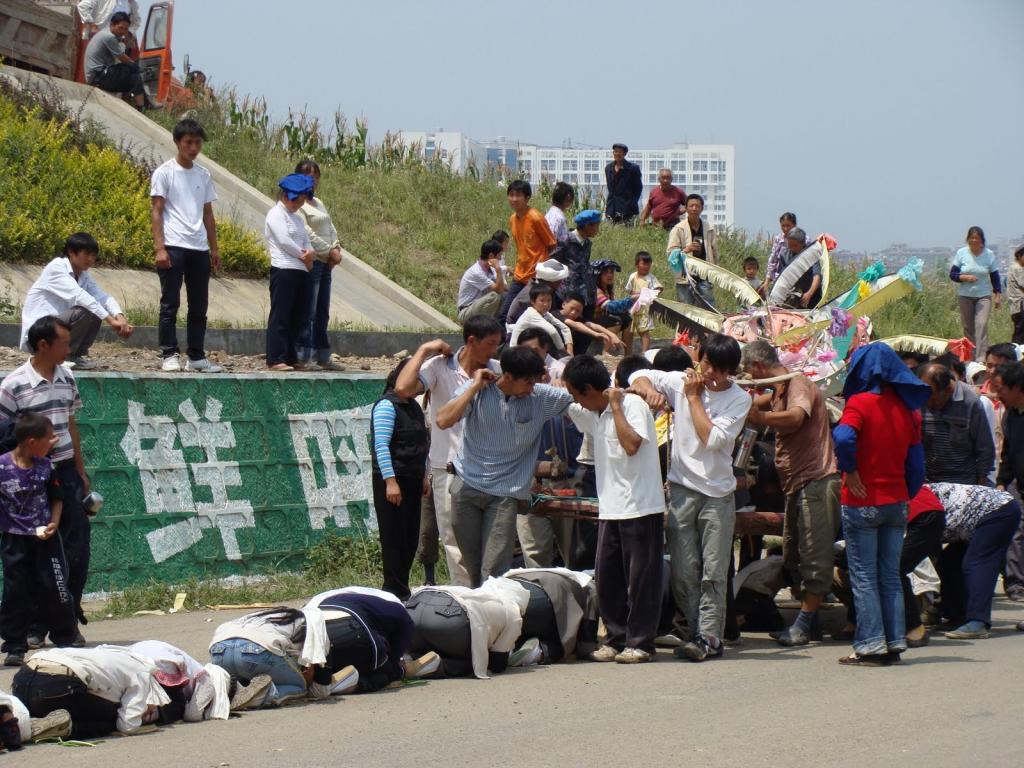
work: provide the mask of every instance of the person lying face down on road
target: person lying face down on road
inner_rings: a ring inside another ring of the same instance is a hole
[[[325,699],[331,695],[334,681],[324,666],[329,643],[324,615],[319,609],[307,607],[301,610],[284,607],[276,607],[246,615],[223,624],[216,629],[209,649],[212,663],[226,670],[236,684],[231,704],[232,712],[250,708],[273,707],[308,696],[317,699]],[[357,678],[349,681],[353,687]]]
[[[180,718],[181,710],[173,705],[168,690],[180,685],[180,680],[167,675],[151,660],[122,647],[103,645],[95,648],[54,648],[37,651],[14,676],[12,693],[24,703],[32,717],[42,718],[59,709],[70,713],[72,721],[70,734],[72,739],[90,739],[114,733],[131,734],[144,732],[143,726],[158,723],[166,724]]]
[[[520,583],[530,592],[530,599],[523,616],[522,629],[515,648],[530,653],[535,639],[541,655],[539,663],[548,664],[571,658],[586,659],[597,647],[598,609],[596,582],[589,574],[564,568],[522,568],[508,571],[503,578]]]
[[[190,723],[212,719],[228,720],[230,705],[229,695],[231,678],[226,671],[212,664],[204,665],[179,648],[160,640],[147,640],[134,643],[127,648],[137,656],[151,660],[162,674],[161,683],[173,682],[172,690],[167,691],[172,700],[172,707],[181,706],[178,718]]]
[[[418,659],[405,661],[404,657],[409,649],[415,627],[403,603],[390,592],[371,588],[353,586],[326,591],[310,599],[306,607],[318,609],[324,614],[330,647],[326,655],[325,669],[339,681],[332,686],[332,693],[351,689],[350,674],[344,674],[345,670],[358,672],[357,692],[371,692],[406,679],[428,675],[438,670],[440,660],[437,654],[429,653]]]
[[[520,640],[524,615],[530,603],[531,593],[522,583],[510,579],[490,577],[481,587],[473,589],[451,586],[424,587],[415,591],[405,605],[415,627],[411,647],[412,654],[420,655],[433,651],[441,657],[439,674],[448,677],[473,676],[486,680],[488,671],[501,674],[510,666],[525,666],[540,661],[539,642],[520,645],[522,652],[513,652]]]

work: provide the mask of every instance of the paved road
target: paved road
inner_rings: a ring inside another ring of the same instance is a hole
[[[762,635],[749,636],[726,659],[695,666],[661,654],[657,663],[632,667],[578,663],[513,671],[489,680],[442,680],[405,690],[355,696],[272,711],[251,712],[233,720],[176,726],[145,736],[111,739],[91,750],[38,745],[0,758],[4,765],[43,768],[77,766],[142,767],[297,766],[514,766],[518,768],[689,765],[754,768],[841,766],[926,765],[933,768],[973,765],[1020,766],[1024,743],[1019,714],[1024,681],[1024,634],[1013,631],[1013,622],[1024,617],[1024,607],[998,600],[993,638],[968,644],[938,639],[930,647],[909,653],[903,666],[884,669],[841,669],[835,661],[847,648],[833,643],[783,650]],[[214,625],[235,615],[222,611],[99,622],[87,627],[90,641],[123,643],[160,637],[203,659]],[[0,685],[9,690],[12,671],[1,671]]]

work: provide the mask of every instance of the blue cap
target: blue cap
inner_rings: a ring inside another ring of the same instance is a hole
[[[574,218],[574,221],[577,226],[585,226],[594,223],[599,223],[602,219],[602,214],[600,211],[593,209],[586,209],[576,214]]]
[[[314,190],[314,181],[312,177],[308,175],[293,173],[282,178],[278,183],[279,188],[284,192],[289,200],[295,200],[302,195],[312,198]]]

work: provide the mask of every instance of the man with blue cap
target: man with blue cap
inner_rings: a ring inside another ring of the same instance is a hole
[[[552,257],[568,267],[570,273],[559,289],[559,293],[562,298],[570,294],[578,294],[584,301],[583,321],[588,322],[592,320],[596,303],[596,278],[590,264],[592,241],[598,232],[602,218],[601,212],[594,209],[586,209],[576,214],[574,221],[576,228],[569,233],[568,239],[553,252]]]
[[[315,256],[303,221],[297,212],[314,193],[314,182],[311,176],[293,173],[279,180],[280,197],[278,202],[267,214],[264,234],[270,256],[270,308],[266,336],[266,365],[272,371],[289,371],[304,367],[298,363],[297,342],[300,328],[309,311],[305,303],[310,270]]]

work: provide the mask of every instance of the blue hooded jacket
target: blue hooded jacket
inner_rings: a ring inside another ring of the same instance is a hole
[[[883,384],[890,387],[911,411],[918,410],[924,406],[931,394],[931,388],[910,371],[891,347],[881,342],[875,342],[855,351],[850,361],[846,380],[843,389],[843,396],[847,398],[866,392],[881,394]],[[857,468],[856,454],[857,432],[848,425],[840,424],[832,431],[839,470],[853,473]],[[919,443],[911,446],[906,458],[905,469],[908,492],[912,498],[924,483],[925,469],[923,444]]]

